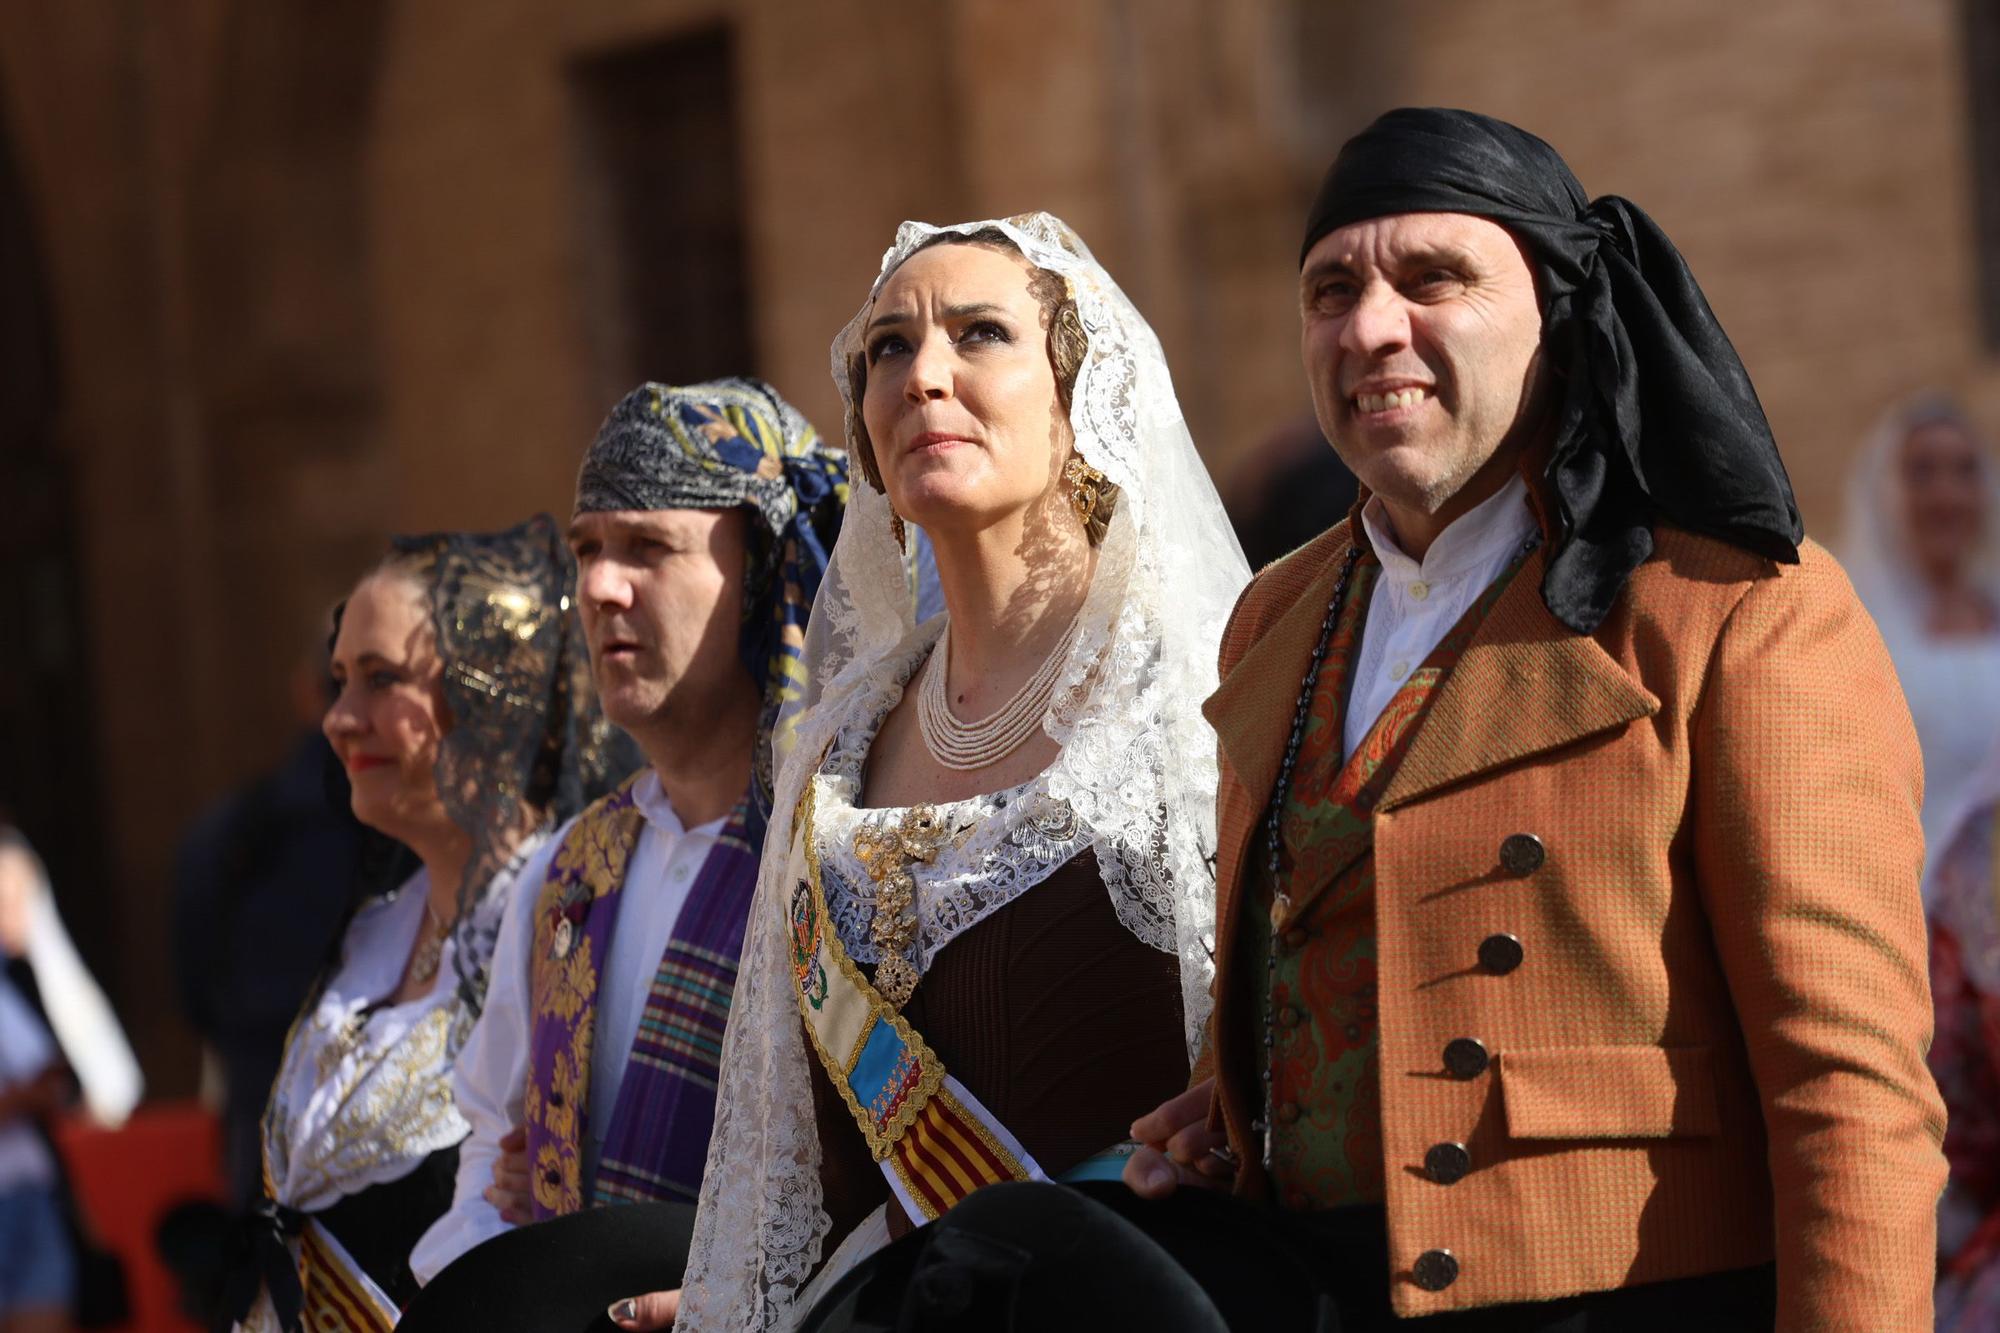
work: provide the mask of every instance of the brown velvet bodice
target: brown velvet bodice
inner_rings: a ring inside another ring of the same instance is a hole
[[[1118,921],[1091,851],[1085,850],[1037,885],[950,941],[934,958],[903,1012],[951,1072],[1000,1120],[1052,1177],[1128,1136],[1130,1122],[1186,1088],[1187,1074],[1178,959],[1140,942]],[[888,1186],[845,1106],[816,1059],[809,1057],[822,1157],[823,1199],[832,1220],[830,1243],[835,1243],[889,1196]],[[906,1233],[910,1224],[892,1199],[887,1214],[892,1237]]]

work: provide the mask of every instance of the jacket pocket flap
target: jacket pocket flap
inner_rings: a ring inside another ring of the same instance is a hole
[[[1656,1138],[1717,1135],[1719,1123],[1711,1056],[1707,1047],[1610,1046],[1545,1048],[1501,1052],[1499,1059],[1499,1079],[1509,1135],[1523,1139]]]

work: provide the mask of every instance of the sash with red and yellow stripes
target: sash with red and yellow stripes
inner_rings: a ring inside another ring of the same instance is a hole
[[[400,1311],[323,1226],[310,1218],[299,1235],[298,1261],[303,1295],[301,1318],[307,1333],[390,1333],[400,1317]]]
[[[816,1054],[843,1099],[906,1214],[916,1223],[931,1221],[981,1186],[1009,1181],[1049,1179],[1020,1143],[942,1064],[917,1031],[880,994],[852,960],[829,923],[812,826],[816,783],[809,782],[795,822],[787,876],[794,886],[785,907],[800,1012]]]

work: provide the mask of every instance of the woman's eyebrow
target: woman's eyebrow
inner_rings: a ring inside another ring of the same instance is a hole
[[[882,327],[905,323],[914,318],[912,312],[897,310],[883,313],[871,320],[864,331],[870,335]]]
[[[1007,313],[1006,308],[999,304],[991,302],[974,302],[947,307],[941,313],[946,320],[957,320],[982,316],[1003,315]],[[884,313],[871,320],[866,329],[866,334],[871,335],[880,328],[911,322],[916,317],[913,313],[899,310]]]

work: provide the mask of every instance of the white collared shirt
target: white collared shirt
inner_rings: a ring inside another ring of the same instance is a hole
[[[422,1237],[411,1256],[412,1273],[424,1284],[462,1253],[510,1228],[486,1198],[500,1139],[523,1121],[533,1019],[530,996],[535,908],[554,856],[571,829],[572,820],[524,867],[502,921],[483,1010],[457,1058],[452,1078],[459,1111],[471,1125],[471,1135],[462,1144],[452,1206]],[[726,817],[685,830],[654,771],[647,771],[634,788],[634,800],[646,821],[631,855],[598,988],[585,1130],[580,1149],[582,1180],[593,1178],[642,1014],[667,941],[694,880],[726,822]]]
[[[1408,555],[1398,543],[1380,497],[1372,497],[1363,508],[1361,520],[1382,566],[1368,609],[1343,728],[1344,759],[1354,753],[1386,706],[1454,625],[1519,554],[1536,527],[1524,479],[1515,474],[1501,490],[1458,518],[1434,539],[1420,562]]]

